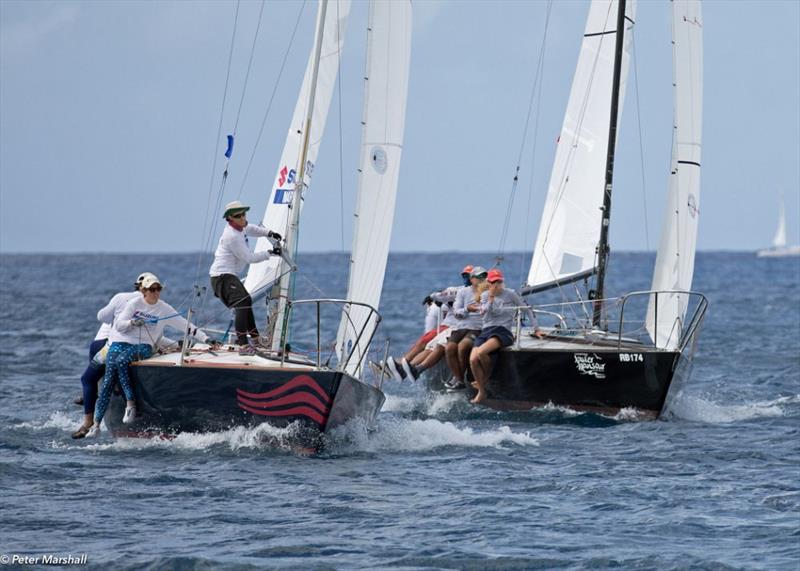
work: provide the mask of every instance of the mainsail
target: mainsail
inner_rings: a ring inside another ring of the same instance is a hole
[[[674,124],[670,184],[664,223],[651,290],[690,291],[692,282],[699,216],[700,168],[701,162],[703,56],[702,49],[702,18],[699,0],[673,0],[673,31]],[[648,306],[647,330],[658,348],[675,349],[680,341],[689,298],[686,293],[664,293],[658,295],[656,308],[656,296],[652,295]]]
[[[350,0],[334,0],[326,11],[313,112],[314,119],[311,128],[304,180],[304,194],[310,185],[339,69],[340,54],[344,43],[344,33],[351,4]],[[265,227],[286,236],[291,212],[290,207],[295,190],[299,159],[303,144],[303,132],[311,85],[313,46],[277,171],[270,193],[262,222]],[[266,261],[251,265],[244,283],[247,290],[256,298],[264,295],[279,276],[282,261],[280,257],[272,257]],[[256,243],[255,252],[270,250],[273,245],[263,236]]]
[[[378,307],[383,283],[392,228],[404,132],[411,43],[412,10],[410,1],[382,0],[371,2],[370,7],[362,138],[358,187],[347,299]],[[347,366],[347,372],[354,373],[376,326],[374,313],[370,318],[370,309],[353,305],[344,307],[337,337],[337,353],[340,360],[355,347],[356,351]],[[365,328],[359,339],[358,333]]]
[[[524,292],[529,293],[568,283],[592,274],[596,268],[596,252],[600,236],[605,174],[610,122],[618,4],[616,0],[594,0],[591,5],[567,108],[557,146],[556,154],[531,265]],[[635,0],[630,0],[625,7],[626,25],[620,75],[619,115],[620,119],[628,69],[631,32],[635,17]]]

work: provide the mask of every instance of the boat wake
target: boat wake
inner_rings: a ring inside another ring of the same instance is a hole
[[[800,402],[800,395],[786,396],[767,401],[741,404],[721,404],[710,401],[697,396],[679,393],[669,405],[664,415],[667,419],[716,424],[728,423],[763,418],[790,416],[796,415],[800,410],[797,406]]]
[[[331,452],[335,454],[390,452],[425,452],[444,447],[497,448],[508,446],[538,446],[538,441],[528,432],[516,432],[506,425],[486,430],[478,430],[435,419],[408,419],[397,417],[383,417],[372,430],[356,421],[333,431],[328,435]]]
[[[52,448],[101,452],[133,452],[145,450],[159,450],[175,452],[208,451],[231,452],[266,451],[307,454],[309,450],[298,448],[297,443],[302,429],[298,424],[280,429],[265,423],[254,427],[235,427],[225,431],[201,433],[186,432],[166,437],[138,438],[111,438],[108,431],[104,430],[98,440],[71,440],[70,435],[80,423],[81,415],[61,411],[52,413],[46,420],[23,422],[9,427],[21,431],[53,431],[57,437],[49,442]],[[535,446],[539,443],[528,431],[515,431],[506,425],[482,430],[457,425],[451,422],[434,419],[410,419],[388,415],[380,419],[372,429],[357,420],[324,434],[324,454],[336,456],[364,453],[428,451],[443,447],[480,447]]]

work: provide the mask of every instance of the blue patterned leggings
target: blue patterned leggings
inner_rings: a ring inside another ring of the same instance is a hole
[[[128,366],[133,361],[148,358],[152,353],[152,347],[147,344],[139,344],[133,345],[128,343],[116,342],[111,344],[108,353],[103,384],[100,390],[94,412],[94,422],[101,423],[109,404],[115,380],[119,380],[124,392],[126,400],[130,401],[134,400],[134,393],[129,378]]]

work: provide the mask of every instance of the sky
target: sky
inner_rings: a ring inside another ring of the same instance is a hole
[[[311,46],[316,8],[314,1],[266,1],[246,92],[244,82],[262,2],[241,0],[228,84],[225,89],[236,2],[230,1],[0,1],[0,252],[180,252],[201,250],[208,192],[220,182],[224,137],[238,126],[225,201],[241,196],[259,218],[267,199]],[[416,0],[406,130],[391,250],[396,251],[497,251],[518,156],[523,156],[505,250],[532,251],[587,14],[587,1],[555,1],[548,27],[538,119],[522,147],[524,124],[544,31],[545,1]],[[753,250],[769,245],[777,227],[779,192],[785,193],[789,243],[800,243],[800,3],[792,0],[755,2],[710,0],[704,3],[704,103],[703,164],[698,247],[702,250]],[[668,180],[672,110],[669,2],[641,0],[636,20],[636,67],[631,69],[617,152],[611,238],[614,250],[652,250],[657,247]],[[300,249],[306,251],[349,251],[360,133],[367,3],[355,0],[348,25],[341,71],[341,99],[335,95],[301,224]],[[272,90],[276,91],[258,147],[256,141]],[[248,159],[255,150],[253,166],[245,180]],[[221,116],[224,133],[216,138]]]

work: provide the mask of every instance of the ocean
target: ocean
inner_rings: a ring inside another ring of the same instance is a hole
[[[47,556],[85,558],[87,569],[513,569],[800,569],[800,259],[757,259],[752,253],[698,253],[694,286],[708,297],[711,306],[700,334],[693,376],[667,418],[642,423],[631,410],[612,417],[551,407],[527,412],[503,413],[468,404],[458,395],[428,395],[419,384],[385,382],[387,400],[372,433],[356,427],[336,434],[320,456],[303,456],[282,445],[281,431],[264,427],[207,434],[183,434],[172,440],[113,440],[105,431],[98,440],[71,440],[70,433],[79,425],[83,409],[71,403],[80,393],[80,378],[97,325],[95,314],[115,292],[128,290],[140,271],[153,271],[165,282],[164,301],[186,308],[199,266],[202,286],[209,259],[190,254],[1,255],[0,305],[0,563]],[[391,338],[392,353],[399,354],[420,334],[423,323],[422,300],[431,290],[457,284],[464,264],[493,265],[490,254],[438,253],[390,255],[381,309],[384,318],[378,339]],[[346,254],[307,254],[298,259],[297,296],[343,297],[346,290]],[[654,260],[652,253],[613,253],[609,273],[609,294],[648,288]],[[512,253],[502,262],[509,285],[520,283],[530,256]],[[211,297],[202,318],[225,328],[228,313]],[[331,342],[336,322],[324,333]]]

